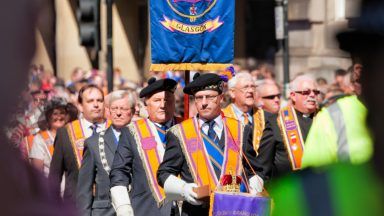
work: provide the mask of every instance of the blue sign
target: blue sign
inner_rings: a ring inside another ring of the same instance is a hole
[[[235,0],[150,0],[151,51],[152,61],[151,70],[156,71],[179,70],[222,70],[229,66],[232,62],[234,57],[234,20]]]

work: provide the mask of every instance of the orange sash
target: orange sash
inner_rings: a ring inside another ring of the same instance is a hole
[[[84,142],[87,137],[85,137],[83,129],[80,120],[76,120],[67,124],[66,127],[75,157],[77,162],[78,168],[82,167],[81,166],[81,163],[83,156]],[[106,123],[106,127],[104,128],[108,128],[111,124],[111,122],[109,119]]]
[[[179,139],[190,170],[195,182],[200,186],[206,185],[210,185],[211,190],[214,191],[219,181],[216,175],[203,141],[198,124],[197,118],[195,117],[186,120],[177,126],[177,128],[180,132]],[[241,159],[243,127],[241,123],[235,119],[223,117],[224,123],[225,142],[224,157],[221,173],[221,176],[231,173],[236,173],[237,175],[241,175],[242,165]]]
[[[302,135],[295,111],[293,107],[287,106],[282,109],[279,113],[279,116],[277,121],[280,128],[285,146],[287,150],[292,169],[295,170],[299,170],[301,167],[302,158],[304,150],[304,143]]]
[[[265,125],[264,111],[261,109],[253,109],[253,145],[254,149],[258,154],[258,149]],[[226,107],[227,108],[222,109],[224,116],[228,117],[233,118],[240,121],[237,117],[233,108],[233,105],[231,104]]]
[[[149,125],[149,120],[145,119],[139,119],[129,126],[132,133],[138,136],[134,136],[137,144],[137,148],[139,152],[144,168],[147,177],[148,183],[151,189],[153,196],[158,204],[160,205],[165,198],[165,194],[163,188],[160,187],[157,182],[157,171],[162,160],[159,155],[157,149],[157,142],[153,133]]]
[[[49,131],[44,130],[46,131],[41,131],[40,134],[42,137],[47,147],[51,157],[52,157],[54,149],[54,145],[53,144],[54,140],[52,140],[48,132]]]
[[[67,124],[66,127],[74,153],[77,162],[78,168],[80,168],[83,154],[84,145],[85,137],[84,132],[82,128],[81,122],[80,120],[76,120]]]
[[[253,145],[254,149],[258,155],[258,150],[260,143],[261,138],[263,134],[263,130],[265,129],[265,120],[264,111],[261,109],[254,109],[253,120]]]

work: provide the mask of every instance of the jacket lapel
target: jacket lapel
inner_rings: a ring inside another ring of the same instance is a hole
[[[111,164],[112,164],[114,156],[115,150],[116,152],[117,146],[115,136],[112,129],[112,126],[110,126],[107,130],[104,136],[104,140],[106,148],[104,148],[109,150],[107,152],[106,150],[106,155],[108,163]]]

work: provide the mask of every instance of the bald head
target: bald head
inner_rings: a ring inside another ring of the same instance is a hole
[[[257,91],[261,101],[262,109],[268,112],[273,113],[278,113],[278,112],[280,108],[280,101],[281,95],[280,90],[274,81],[270,80],[265,80],[265,82],[263,82],[257,87]]]

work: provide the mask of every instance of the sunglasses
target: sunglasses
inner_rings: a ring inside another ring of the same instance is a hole
[[[281,98],[281,94],[275,94],[277,95],[273,95],[263,96],[262,99],[266,99],[271,100],[275,99],[277,97],[279,100]]]
[[[312,91],[315,95],[319,95],[320,93],[320,91],[319,90],[311,89],[313,90],[309,89],[307,90],[299,91],[295,91],[295,93],[298,93],[304,95],[310,95]]]

